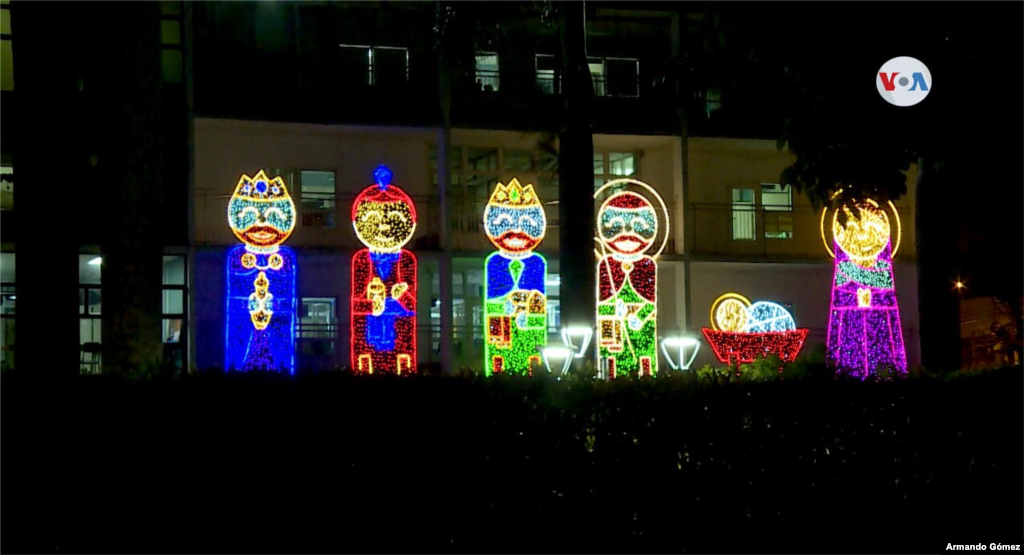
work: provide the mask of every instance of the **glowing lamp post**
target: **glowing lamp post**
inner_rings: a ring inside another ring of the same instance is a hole
[[[566,374],[574,357],[574,353],[572,349],[568,347],[551,346],[553,347],[546,347],[541,350],[543,361],[549,373],[556,373],[560,376]]]
[[[661,344],[662,351],[672,370],[688,370],[692,364],[700,348],[700,342],[697,337],[688,335],[683,335],[664,338]],[[693,348],[688,359],[686,356],[686,350]],[[673,352],[677,354],[674,360],[673,356]]]
[[[564,345],[573,352],[573,358],[582,358],[585,354],[592,338],[593,332],[592,328],[581,326],[571,326],[562,329],[561,334]]]

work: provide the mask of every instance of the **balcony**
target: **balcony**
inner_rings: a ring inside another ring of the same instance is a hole
[[[763,207],[743,206],[721,203],[693,203],[686,216],[689,222],[690,237],[688,241],[692,254],[733,258],[791,258],[795,257],[818,258],[827,255],[821,240],[820,227],[820,212],[808,208],[795,207],[792,211],[767,210]]]

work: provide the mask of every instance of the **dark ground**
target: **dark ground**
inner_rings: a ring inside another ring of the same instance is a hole
[[[3,552],[645,552],[939,552],[949,543],[1020,543],[1022,528],[1021,371],[1012,369],[950,380],[920,378],[894,383],[844,383],[825,378],[766,384],[699,386],[691,376],[635,382],[556,384],[536,379],[358,378],[337,374],[292,380],[261,376],[206,376],[168,382],[130,385],[96,378],[56,387],[6,376],[2,388]]]

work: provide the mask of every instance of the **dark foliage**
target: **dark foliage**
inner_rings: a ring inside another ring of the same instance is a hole
[[[257,375],[217,375],[130,384],[101,377],[55,387],[7,375],[3,384],[4,551],[24,552],[686,552],[933,552],[952,542],[1019,540],[1021,519],[1020,369],[947,379],[921,377],[889,383],[842,382],[827,377],[722,386],[687,376],[606,383],[525,379],[355,377],[338,373],[292,379]]]

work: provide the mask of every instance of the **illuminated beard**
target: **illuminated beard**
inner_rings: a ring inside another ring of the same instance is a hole
[[[608,242],[613,251],[628,255],[638,254],[643,252],[650,246],[650,242],[635,234],[622,234],[617,236]]]
[[[366,247],[375,252],[394,252],[399,250],[411,239],[416,225],[409,204],[402,202],[387,202],[363,201],[357,208],[353,225],[358,238]]]
[[[657,222],[655,213],[649,205],[638,208],[628,208],[604,207],[599,214],[599,224],[601,231],[602,242],[613,254],[631,258],[638,257],[651,247],[657,231]]]

